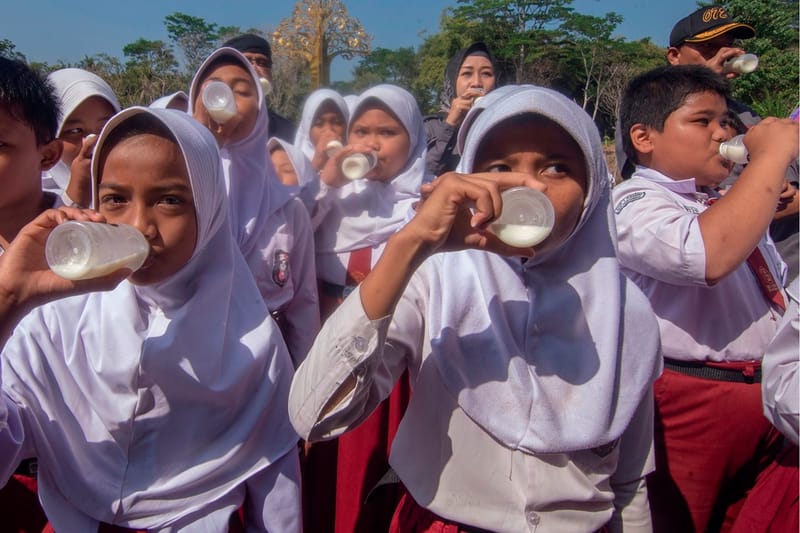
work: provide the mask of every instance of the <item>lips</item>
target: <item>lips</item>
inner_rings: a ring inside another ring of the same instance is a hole
[[[156,257],[152,254],[150,254],[145,260],[141,266],[138,270],[145,270],[150,267],[154,262]]]

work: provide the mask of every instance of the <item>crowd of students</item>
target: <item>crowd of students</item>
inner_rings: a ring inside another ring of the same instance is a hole
[[[21,62],[0,58],[0,363],[0,531],[156,531],[393,532],[798,531],[798,292],[781,254],[768,233],[778,211],[797,226],[797,120],[771,118],[736,123],[722,64],[743,52],[731,39],[753,37],[754,31],[714,6],[701,8],[677,23],[670,40],[669,64],[631,79],[622,99],[617,138],[625,180],[614,186],[596,125],[578,105],[554,90],[528,85],[499,85],[491,52],[482,42],[458,51],[446,69],[441,113],[424,118],[410,92],[386,83],[348,97],[323,88],[308,96],[297,131],[267,106],[272,64],[269,43],[253,34],[234,38],[203,61],[186,92],[167,95],[149,106],[123,109],[105,81],[81,69],[62,69],[44,79]],[[52,228],[69,220],[132,225],[146,237],[151,249],[142,267],[87,280],[69,281],[48,270],[43,247]],[[490,228],[503,209],[503,190],[528,187],[547,195],[556,218],[550,234],[534,247],[516,247],[503,242]],[[202,91],[213,80],[231,87],[237,114],[218,123],[204,106]],[[744,132],[750,163],[738,168],[718,154],[720,143]],[[373,154],[376,162],[363,179],[348,179],[342,166],[353,154]]]

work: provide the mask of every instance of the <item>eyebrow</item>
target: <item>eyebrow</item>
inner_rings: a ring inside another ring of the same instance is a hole
[[[161,193],[168,192],[176,192],[187,193],[192,191],[191,187],[185,183],[183,179],[177,178],[165,178],[166,182],[155,187],[151,190]],[[113,191],[125,191],[129,189],[127,186],[112,182],[100,182],[98,189],[109,189]]]
[[[705,116],[713,117],[719,114],[716,110],[709,108],[703,108],[692,112],[689,116],[692,117],[707,117]],[[727,111],[722,114],[727,116]]]
[[[236,77],[231,80],[231,84],[244,83],[250,84],[254,81],[249,77]],[[222,78],[214,76],[210,76],[207,80],[226,82]]]

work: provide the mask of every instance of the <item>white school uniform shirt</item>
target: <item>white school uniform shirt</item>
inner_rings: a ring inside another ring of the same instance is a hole
[[[489,106],[471,125],[459,169],[469,173],[482,138],[505,120],[518,114],[537,113],[553,119],[575,138],[585,156],[589,181],[581,219],[570,237],[558,247],[526,261],[475,250],[435,254],[415,271],[392,316],[370,322],[363,309],[359,287],[328,320],[293,381],[289,405],[292,421],[301,436],[313,440],[332,438],[361,423],[384,398],[407,368],[414,392],[392,445],[390,463],[417,503],[446,519],[495,532],[594,531],[610,521],[631,531],[651,531],[643,477],[652,470],[652,383],[661,370],[657,326],[643,294],[620,273],[614,250],[615,236],[600,138],[590,117],[575,104],[554,91],[527,86]]]
[[[766,351],[762,361],[762,392],[765,416],[787,437],[796,445],[800,439],[800,345],[797,340],[800,329],[800,309],[797,304],[800,300],[800,288],[796,278],[787,290],[788,299],[786,312],[778,327],[778,332]]]
[[[409,149],[405,165],[391,180],[382,182],[368,179],[355,180],[339,188],[333,188],[317,181],[307,185],[312,185],[315,204],[312,222],[314,228],[318,279],[337,285],[345,285],[351,252],[366,248],[371,248],[371,267],[377,262],[389,237],[407,221],[409,211],[418,199],[420,186],[428,177],[425,168],[425,159],[427,151],[422,117],[415,99],[408,91],[395,85],[383,84],[371,88],[360,95],[353,108],[348,125],[348,131],[361,112],[373,100],[379,100],[393,112],[409,135]]]
[[[208,131],[183,112],[132,107],[111,119],[99,136],[91,175],[96,179],[98,159],[109,133],[130,117],[145,113],[160,121],[173,133],[185,158],[197,213],[197,241],[192,257],[178,272],[151,286],[137,286],[125,281],[112,290],[67,298],[36,308],[20,322],[2,352],[2,395],[0,399],[0,485],[6,482],[22,458],[38,458],[38,489],[43,507],[55,531],[97,531],[99,521],[155,531],[227,531],[227,519],[247,500],[256,527],[300,532],[299,464],[296,452],[297,436],[287,417],[287,398],[293,367],[279,332],[260,297],[228,227],[224,186],[216,142]]]
[[[261,103],[254,128],[245,138],[220,149],[230,205],[230,217],[234,234],[268,309],[282,314],[288,325],[285,339],[296,366],[301,362],[320,326],[312,225],[306,207],[279,181],[267,148],[268,112],[258,77],[249,61],[238,51],[232,48],[220,48],[211,54],[198,69],[191,86],[189,115],[200,89],[199,83],[209,65],[218,58],[226,56],[235,59],[252,76]]]
[[[694,179],[674,180],[652,169],[637,167],[632,178],[621,183],[612,190],[618,235],[619,259],[625,273],[639,286],[649,299],[659,324],[664,356],[671,359],[690,362],[699,361],[730,362],[760,359],[775,334],[780,311],[767,302],[757,279],[746,262],[712,287],[707,284],[705,276],[706,255],[697,216],[707,208],[708,195],[697,191]],[[786,269],[770,238],[766,234],[758,245],[775,280],[782,288]]]
[[[116,113],[122,108],[113,90],[107,82],[92,72],[77,68],[63,68],[49,74],[47,80],[52,84],[59,102],[60,114],[57,130],[56,137],[60,136],[65,123],[69,117],[83,102],[92,97],[99,97],[109,102]],[[66,193],[71,175],[71,168],[60,159],[52,168],[42,173],[42,190],[56,194],[67,205],[74,205]]]

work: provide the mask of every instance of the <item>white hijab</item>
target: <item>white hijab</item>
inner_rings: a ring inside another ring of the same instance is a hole
[[[200,81],[205,77],[207,67],[219,57],[227,56],[239,63],[251,76],[257,89],[260,106],[254,128],[246,138],[220,148],[226,186],[230,200],[229,214],[232,224],[231,226],[240,249],[245,257],[256,252],[256,246],[265,240],[260,235],[268,229],[268,218],[291,199],[291,192],[279,181],[267,149],[268,131],[268,114],[266,104],[259,81],[259,77],[246,57],[240,52],[232,48],[220,48],[212,53],[200,66],[192,82],[189,98],[189,115],[193,115],[193,107],[198,95]]]
[[[393,112],[408,133],[410,142],[406,163],[395,178],[385,182],[365,179],[353,181],[338,189],[328,189],[328,195],[334,195],[329,208],[315,233],[317,254],[343,253],[378,245],[384,242],[405,223],[413,203],[419,199],[419,189],[425,177],[426,138],[422,122],[422,117],[415,99],[408,91],[397,86],[384,84],[369,89],[359,96],[348,124],[348,132],[359,115],[373,106],[376,99]]]
[[[436,255],[443,278],[441,296],[433,299],[427,317],[433,356],[443,382],[466,414],[506,447],[532,453],[553,453],[594,448],[615,441],[623,432],[660,369],[658,329],[646,298],[620,272],[616,256],[616,234],[609,196],[606,165],[598,132],[590,117],[569,99],[551,90],[529,86],[506,91],[502,98],[494,98],[470,123],[458,172],[471,173],[479,145],[504,120],[519,114],[536,113],[555,121],[575,139],[586,159],[588,182],[582,217],[570,237],[556,249],[526,262],[474,250]]]
[[[271,137],[267,144],[269,152],[279,146],[285,151],[294,169],[298,179],[298,187],[294,188],[295,194],[299,188],[312,181],[319,178],[317,173],[308,157],[298,148],[284,140],[277,137]]]
[[[178,141],[188,168],[197,217],[197,243],[190,261],[174,275],[152,286],[136,286],[124,281],[114,291],[71,297],[36,309],[22,321],[3,351],[3,388],[22,408],[25,425],[39,461],[39,495],[56,531],[97,531],[97,521],[115,522],[134,528],[161,529],[187,515],[198,513],[295,448],[297,437],[288,420],[287,400],[293,365],[277,328],[267,310],[229,231],[221,166],[214,137],[187,114],[174,110],[130,108],[115,116],[100,134],[91,171],[96,182],[99,157],[109,133],[134,115],[147,114],[165,124]]]
[[[163,96],[153,101],[148,107],[154,108],[165,109],[170,108],[170,105],[176,102],[181,104],[184,111],[188,108],[188,95],[183,91],[179,91]]]
[[[321,88],[311,93],[307,98],[304,104],[300,123],[295,136],[294,145],[298,148],[312,161],[316,152],[316,147],[311,140],[310,135],[310,131],[313,125],[315,116],[319,109],[325,102],[330,101],[334,103],[342,114],[344,122],[346,125],[350,115],[349,110],[344,98],[337,92],[331,89],[325,88]]]
[[[83,102],[92,97],[101,97],[110,103],[116,113],[120,111],[120,104],[110,85],[104,80],[92,72],[77,68],[65,68],[54,71],[48,75],[47,79],[52,85],[60,105],[60,114],[56,136],[60,136],[65,123],[69,117]],[[52,190],[60,193],[67,189],[71,174],[70,167],[60,159],[52,168],[43,173],[43,187],[47,190]]]

